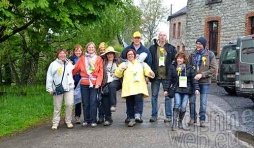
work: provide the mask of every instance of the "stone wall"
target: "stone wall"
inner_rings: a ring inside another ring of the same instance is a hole
[[[227,44],[231,41],[235,40],[240,36],[246,35],[246,18],[247,14],[251,15],[254,10],[254,0],[224,0],[220,3],[217,3],[206,5],[206,0],[188,0],[187,4],[186,31],[186,50],[195,50],[195,42],[198,37],[204,36],[209,39],[207,24],[207,22],[211,21],[215,18],[216,21],[222,21],[218,23],[222,26],[219,26],[220,30],[219,31],[218,52],[219,54],[223,46]]]
[[[186,37],[185,33],[186,29],[185,31],[186,25],[186,14],[182,14],[184,15],[177,16],[173,18],[171,18],[170,24],[170,28],[169,43],[173,45],[177,48],[178,45],[180,48],[180,50],[183,50],[183,45],[184,47],[186,46],[185,43],[185,37]],[[181,25],[180,37],[177,37],[178,28],[178,26],[177,26],[180,21]],[[176,36],[174,39],[173,36],[173,26],[174,22],[176,25]]]

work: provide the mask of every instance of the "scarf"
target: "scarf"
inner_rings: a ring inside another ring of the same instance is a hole
[[[85,57],[86,63],[86,70],[88,73],[88,74],[92,73],[95,68],[95,64],[97,57],[97,56],[94,52],[93,54],[85,53],[85,55],[86,59]]]
[[[185,72],[185,76],[186,74],[186,64],[180,64],[182,65],[177,65],[177,66],[176,70],[178,75],[179,77],[184,70]]]
[[[196,51],[193,57],[193,65],[196,66],[200,67],[202,64],[202,58],[204,54],[207,50],[208,49],[204,49],[201,51],[196,50]]]

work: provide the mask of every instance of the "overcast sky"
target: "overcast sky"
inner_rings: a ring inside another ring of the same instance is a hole
[[[163,0],[163,4],[168,8],[170,8],[171,3],[172,5],[172,13],[174,13],[181,9],[187,5],[187,0]],[[169,32],[169,27],[168,23],[163,23],[159,25],[159,31],[164,31]],[[140,0],[134,0],[134,4],[137,5],[139,1]],[[167,14],[170,15],[170,12]],[[167,20],[167,18],[164,19]]]

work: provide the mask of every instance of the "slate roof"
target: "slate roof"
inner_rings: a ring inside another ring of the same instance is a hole
[[[172,18],[182,15],[186,14],[187,10],[187,6],[184,7],[170,16],[169,15],[167,21],[171,20],[171,18]]]

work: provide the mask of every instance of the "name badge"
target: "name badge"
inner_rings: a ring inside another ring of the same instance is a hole
[[[165,66],[165,61],[164,63],[165,57],[159,57],[159,66]]]
[[[187,87],[187,77],[185,76],[179,76],[179,87]]]
[[[139,79],[137,75],[137,72],[134,72],[133,75],[134,82],[139,82]]]
[[[109,83],[113,81],[113,74],[109,73],[107,73],[107,78],[108,76],[107,83]]]

